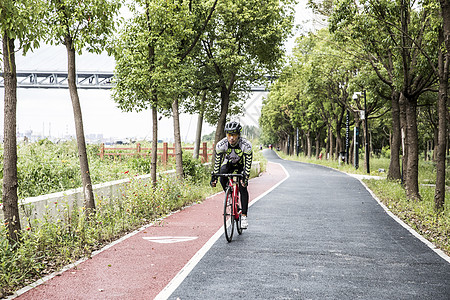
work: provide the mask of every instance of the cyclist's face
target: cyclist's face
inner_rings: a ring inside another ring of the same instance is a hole
[[[229,143],[233,146],[236,144],[239,138],[239,134],[235,133],[227,133],[227,139]]]

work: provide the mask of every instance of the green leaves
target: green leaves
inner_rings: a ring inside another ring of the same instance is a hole
[[[63,42],[65,37],[71,37],[73,41],[73,46],[76,52],[80,53],[85,49],[91,52],[98,53],[102,52],[110,39],[115,27],[115,17],[118,13],[121,4],[121,0],[86,0],[82,1],[74,0],[51,0],[46,2],[48,11],[46,15],[45,22],[48,26],[49,33],[45,38],[51,43],[59,44]]]
[[[44,0],[2,0],[0,4],[0,26],[1,34],[7,34],[8,37],[19,42],[19,49],[20,47],[25,55],[31,49],[39,47],[39,40],[41,40],[45,32],[42,20],[45,14]]]

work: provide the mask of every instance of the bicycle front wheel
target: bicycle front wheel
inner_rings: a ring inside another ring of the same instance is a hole
[[[242,229],[241,224],[242,213],[241,211],[242,207],[240,198],[240,194],[239,194],[236,200],[237,202],[236,206],[237,208],[238,217],[239,218],[235,219],[236,223],[236,228],[239,235],[243,234],[242,233]]]
[[[234,222],[232,198],[232,193],[230,188],[227,188],[226,193],[225,191],[224,210],[223,216],[224,218],[224,229],[226,240],[229,242],[231,242],[233,234],[234,226]]]

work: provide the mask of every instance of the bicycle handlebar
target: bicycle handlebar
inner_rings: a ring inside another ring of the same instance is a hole
[[[212,174],[213,176],[226,177],[232,177],[234,176],[239,177],[243,177],[243,175],[241,174],[237,174],[231,173],[227,174],[213,173]]]

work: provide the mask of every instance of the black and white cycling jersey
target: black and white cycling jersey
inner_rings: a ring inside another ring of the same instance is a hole
[[[245,176],[249,177],[251,168],[252,160],[252,144],[246,139],[241,136],[235,146],[231,146],[226,137],[217,143],[216,148],[216,152],[214,168],[214,173],[219,173],[220,167],[225,164],[231,164],[237,170],[243,170]]]

